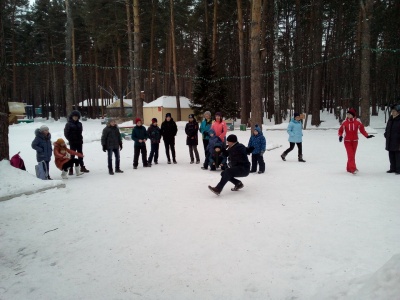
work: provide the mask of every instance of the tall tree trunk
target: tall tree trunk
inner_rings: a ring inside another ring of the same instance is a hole
[[[213,23],[213,33],[212,52],[212,56],[213,62],[215,65],[216,61],[217,43],[217,34],[218,34],[217,30],[217,26],[218,8],[218,0],[214,0],[214,4]]]
[[[66,87],[66,112],[68,116],[73,110],[73,87],[71,70],[72,52],[72,31],[74,26],[73,24],[72,9],[70,4],[70,0],[66,0],[65,2],[67,18],[66,29],[66,48],[65,52],[66,56],[65,81]]]
[[[119,41],[118,44],[117,50],[118,70],[118,76],[117,80],[118,84],[118,93],[120,96],[120,116],[123,117],[125,116],[124,105],[123,85],[122,82],[122,62],[121,47]]]
[[[175,38],[175,30],[174,11],[174,7],[173,0],[170,0],[170,4],[171,30],[172,43],[171,47],[172,49],[173,67],[175,86],[176,99],[177,111],[177,121],[181,121],[181,111],[180,107],[179,88],[179,83],[177,73],[176,49]]]
[[[130,91],[132,100],[132,118],[134,118],[136,110],[136,106],[134,102],[135,96],[135,91],[134,70],[134,61],[133,54],[132,33],[131,23],[130,12],[130,0],[125,0],[126,2],[127,25],[128,37],[129,58],[129,62],[130,68],[129,67],[130,86]]]
[[[322,69],[321,59],[322,43],[322,11],[321,0],[314,0],[313,3],[312,18],[313,34],[313,61],[314,65],[312,79],[313,88],[312,89],[312,114],[311,125],[318,126],[320,125],[320,112],[322,93],[321,85]]]
[[[238,29],[239,43],[239,47],[240,79],[240,100],[241,110],[240,114],[241,120],[241,124],[246,124],[248,115],[247,110],[246,98],[245,89],[245,61],[244,44],[243,21],[242,0],[237,0],[238,16]]]
[[[370,66],[371,62],[370,45],[371,40],[370,23],[371,18],[372,18],[373,0],[360,0],[361,16],[361,68],[360,87],[361,109],[360,113],[362,122],[365,126],[369,126],[370,122]]]
[[[140,30],[140,23],[139,4],[139,0],[133,0],[133,8],[134,30],[134,64],[135,72],[134,70],[135,76],[135,92],[134,96],[136,108],[136,114],[138,118],[143,118],[143,99],[141,99],[140,78],[140,49],[141,45]]]
[[[279,20],[278,15],[279,17],[278,5],[277,0],[272,0],[274,9],[274,25],[273,34],[274,38],[273,45],[274,43],[273,52],[273,62],[274,68],[273,72],[274,76],[274,106],[275,120],[275,124],[282,124],[282,117],[280,103],[280,87],[279,56],[278,40],[279,26]]]
[[[52,80],[53,96],[54,106],[53,104],[54,112],[54,119],[57,120],[60,118],[60,112],[61,106],[60,99],[58,93],[57,77],[56,68],[56,64],[52,64],[51,68]],[[55,61],[54,50],[53,42],[52,39],[50,41],[51,45],[50,49],[52,58],[52,61]]]
[[[78,103],[79,105],[78,96],[78,82],[76,64],[76,56],[75,37],[75,29],[73,25],[72,32],[72,60],[73,84],[73,93],[74,105],[75,109],[78,109]]]
[[[156,0],[152,0],[152,13],[151,26],[150,45],[149,66],[148,82],[149,90],[148,88],[148,93],[146,93],[146,97],[148,97],[149,102],[155,99],[154,87],[153,78],[153,72],[154,48],[155,28],[155,20],[156,14],[157,2]]]
[[[251,17],[251,40],[250,45],[251,49],[250,53],[251,53],[251,121],[252,130],[254,129],[255,123],[262,127],[263,115],[263,111],[261,95],[261,74],[260,70],[261,66],[260,53],[260,47],[261,17],[261,9],[262,7],[261,0],[253,0],[252,4]]]
[[[204,20],[205,24],[205,36],[209,35],[208,34],[208,0],[204,0],[205,14],[204,12],[205,18]]]
[[[8,136],[9,130],[8,115],[9,111],[7,97],[7,64],[5,47],[4,46],[6,41],[5,32],[5,24],[7,16],[6,17],[5,1],[0,1],[0,45],[2,45],[0,48],[0,162],[4,159],[9,160],[9,141]]]

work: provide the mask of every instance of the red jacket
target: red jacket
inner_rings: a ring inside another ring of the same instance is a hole
[[[221,142],[225,142],[225,138],[227,133],[227,126],[224,120],[219,121],[221,122],[215,121],[214,121],[211,127],[215,132],[215,135],[220,138]]]
[[[62,170],[62,166],[71,159],[71,158],[67,156],[74,155],[75,155],[79,157],[83,157],[83,155],[82,154],[69,149],[66,147],[62,147],[56,142],[52,145],[54,145],[54,149],[55,163],[57,168],[61,170]]]
[[[347,118],[342,124],[338,130],[338,134],[339,136],[343,136],[343,132],[345,132],[344,141],[358,141],[358,131],[366,137],[368,137],[368,133],[365,131],[365,127],[364,126],[358,119],[352,118]]]

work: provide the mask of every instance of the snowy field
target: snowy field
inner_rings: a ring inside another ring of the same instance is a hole
[[[163,144],[160,149],[159,164],[149,168],[132,169],[133,141],[125,141],[121,156],[122,174],[108,175],[106,154],[101,150],[100,139],[103,126],[98,119],[83,122],[85,164],[91,173],[61,181],[61,173],[51,161],[50,174],[54,182],[40,181],[34,177],[35,152],[30,145],[34,137],[34,130],[44,124],[49,126],[53,141],[62,136],[66,119],[57,122],[37,120],[33,123],[10,126],[10,156],[20,151],[28,172],[23,172],[8,166],[7,162],[0,163],[0,198],[64,183],[66,187],[54,188],[0,202],[0,300],[50,299],[249,299],[334,299],[387,300],[400,299],[400,217],[399,176],[385,173],[389,169],[388,155],[384,148],[384,116],[381,110],[380,115],[372,118],[367,131],[376,137],[368,140],[361,135],[356,159],[359,173],[354,176],[346,172],[346,155],[343,143],[338,143],[337,130],[339,124],[332,115],[322,113],[322,126],[304,131],[303,150],[305,163],[297,162],[297,148],[289,154],[285,163],[279,156],[288,146],[286,130],[287,123],[279,126],[264,125],[263,130],[269,148],[282,147],[265,152],[266,174],[252,174],[242,179],[245,188],[237,192],[229,191],[232,186],[229,182],[219,197],[207,190],[207,185],[215,186],[220,178],[219,172],[203,171],[198,164],[190,165],[188,148],[185,144],[184,122],[180,122],[176,144],[178,165],[167,165]],[[240,142],[247,144],[250,132],[235,130]],[[199,144],[202,159],[204,154]]]

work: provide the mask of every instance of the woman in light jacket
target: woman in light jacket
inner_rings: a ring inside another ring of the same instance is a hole
[[[301,162],[305,162],[305,160],[303,160],[302,147],[302,135],[303,137],[302,128],[302,123],[300,119],[300,114],[298,113],[294,113],[294,116],[289,123],[287,130],[287,131],[289,135],[289,139],[288,140],[290,144],[290,147],[284,151],[281,155],[282,160],[286,162],[286,157],[290,151],[291,152],[294,148],[295,144],[297,145],[298,151],[298,161]]]

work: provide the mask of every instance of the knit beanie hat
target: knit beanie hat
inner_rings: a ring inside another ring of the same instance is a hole
[[[166,113],[166,118],[169,117],[171,117],[171,113]]]
[[[354,108],[350,108],[347,113],[352,115],[354,119],[355,116],[356,117],[357,114]]]
[[[48,126],[44,125],[43,125],[38,129],[42,132],[45,131],[49,131],[49,130]]]
[[[152,118],[152,123],[157,123],[157,118]]]
[[[238,140],[237,141],[237,136],[233,134],[232,134],[228,136],[227,141],[230,142],[236,143]]]
[[[210,111],[206,111],[205,113],[204,111],[204,115],[208,115],[211,116],[211,112]]]
[[[61,146],[61,145],[65,145],[65,141],[61,138],[57,139],[56,143]]]
[[[300,116],[300,114],[296,112],[294,114],[294,118]]]
[[[220,116],[222,119],[222,113],[221,112],[217,112],[216,111],[215,116]]]
[[[190,119],[194,119],[194,114],[189,114],[188,118]]]
[[[139,123],[137,122],[142,122],[141,118],[136,118],[135,120],[135,124]]]

